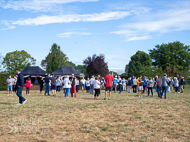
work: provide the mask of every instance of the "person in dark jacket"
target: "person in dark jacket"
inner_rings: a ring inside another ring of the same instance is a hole
[[[19,103],[16,105],[22,105],[26,103],[28,101],[22,96],[22,92],[24,85],[24,79],[23,75],[20,70],[21,69],[17,69],[16,72],[18,75],[16,86],[17,86],[17,95],[19,98]]]

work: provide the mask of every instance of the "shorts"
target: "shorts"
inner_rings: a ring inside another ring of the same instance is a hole
[[[180,85],[180,89],[183,89],[183,85]]]
[[[112,87],[106,87],[105,91],[108,91],[108,89],[110,93],[112,91]]]
[[[51,85],[51,90],[56,90],[56,86],[55,85]]]
[[[81,84],[81,87],[85,87],[85,84]]]
[[[7,86],[7,91],[13,91],[13,87],[11,86]]]
[[[139,86],[138,89],[139,91],[143,91],[143,86]]]

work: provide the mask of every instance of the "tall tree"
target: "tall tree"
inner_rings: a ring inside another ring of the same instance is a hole
[[[179,41],[175,41],[177,42],[174,42],[166,44],[156,45],[154,49],[148,51],[151,53],[149,53],[153,62],[152,63],[153,66],[161,67],[163,71],[167,69],[167,67],[173,68],[177,67],[176,68],[181,71],[183,70],[187,70],[189,68],[190,62],[190,47],[179,42]]]
[[[7,53],[2,63],[4,64],[4,66],[11,75],[14,75],[16,73],[16,69],[19,68],[22,70],[28,66],[35,65],[36,60],[29,54],[25,51],[24,50],[20,51],[15,50],[17,51]]]
[[[150,56],[150,55],[142,51],[137,51],[136,54],[135,53],[132,57],[131,55],[131,59],[128,65],[127,64],[125,70],[128,71],[128,74],[133,74],[137,76],[142,75],[144,74],[145,70],[144,71],[145,67],[147,69],[151,69],[152,63]]]
[[[45,60],[42,60],[41,63],[42,67],[46,68],[46,71],[51,72],[53,72],[59,68],[59,67],[63,66],[67,66],[69,65],[68,62],[68,57],[66,57],[66,53],[65,55],[61,50],[60,46],[58,46],[58,45],[54,43],[51,48],[50,51],[50,53],[46,56]]]
[[[84,65],[77,65],[75,69],[81,72],[82,73],[86,74],[86,66]]]
[[[95,53],[91,58],[90,56],[86,58],[83,62],[83,63],[86,67],[86,72],[87,76],[97,75],[106,76],[108,73],[109,72],[107,64],[105,61],[105,56],[102,54],[98,55],[98,57]]]

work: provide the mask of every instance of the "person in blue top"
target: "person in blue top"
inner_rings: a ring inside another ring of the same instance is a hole
[[[24,79],[23,75],[20,70],[21,69],[16,69],[16,72],[18,75],[16,86],[17,86],[17,95],[19,98],[19,103],[16,105],[22,105],[26,103],[28,101],[22,96],[22,92],[24,85]]]
[[[115,89],[114,93],[118,92],[117,91],[117,84],[118,80],[116,75],[113,82],[114,89]]]
[[[47,92],[50,97],[49,90],[49,86],[50,88],[49,84],[51,80],[50,79],[50,74],[48,72],[48,74],[45,78],[45,95],[44,93],[45,97]]]
[[[143,85],[143,94],[144,94],[146,89],[147,83],[146,77],[144,75],[143,82],[144,80]]]

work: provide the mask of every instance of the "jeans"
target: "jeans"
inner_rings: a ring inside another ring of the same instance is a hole
[[[79,88],[78,89],[79,85],[76,85],[76,92],[78,92]]]
[[[150,90],[153,97],[153,87],[148,87],[148,97],[150,93]]]
[[[43,85],[40,85],[40,91],[44,90],[43,89]]]
[[[119,84],[119,89],[121,94],[121,84]]]
[[[91,86],[90,89],[90,94],[93,94],[94,88],[92,84],[89,86]]]
[[[65,98],[68,97],[70,89],[71,88],[65,88],[65,97],[64,95]]]
[[[75,97],[77,97],[76,94],[76,86],[72,86],[74,87],[71,87],[71,97],[73,97],[73,92],[75,95]]]
[[[117,91],[117,83],[114,83],[114,89],[115,87],[114,93],[118,92]]]
[[[133,85],[133,93],[136,93],[137,91],[137,85]]]
[[[26,100],[22,95],[22,93],[23,87],[18,87],[17,90],[17,95],[19,98],[19,103],[22,104],[22,102]]]
[[[49,96],[50,87],[49,84],[46,84],[45,87],[45,96],[47,92]]]
[[[173,87],[175,88],[175,92],[179,92],[178,87]]]
[[[146,89],[146,85],[143,85],[143,94],[144,94]]]
[[[162,90],[161,97],[162,99],[163,93],[165,93],[165,97],[163,98],[166,98],[167,90],[167,86],[162,86]]]
[[[126,84],[123,84],[123,91],[126,91]]]
[[[157,86],[157,89],[158,97],[161,97],[161,87],[159,86]]]
[[[128,86],[128,93],[131,93],[131,86]]]
[[[88,94],[90,90],[90,86],[86,86],[86,91]]]

